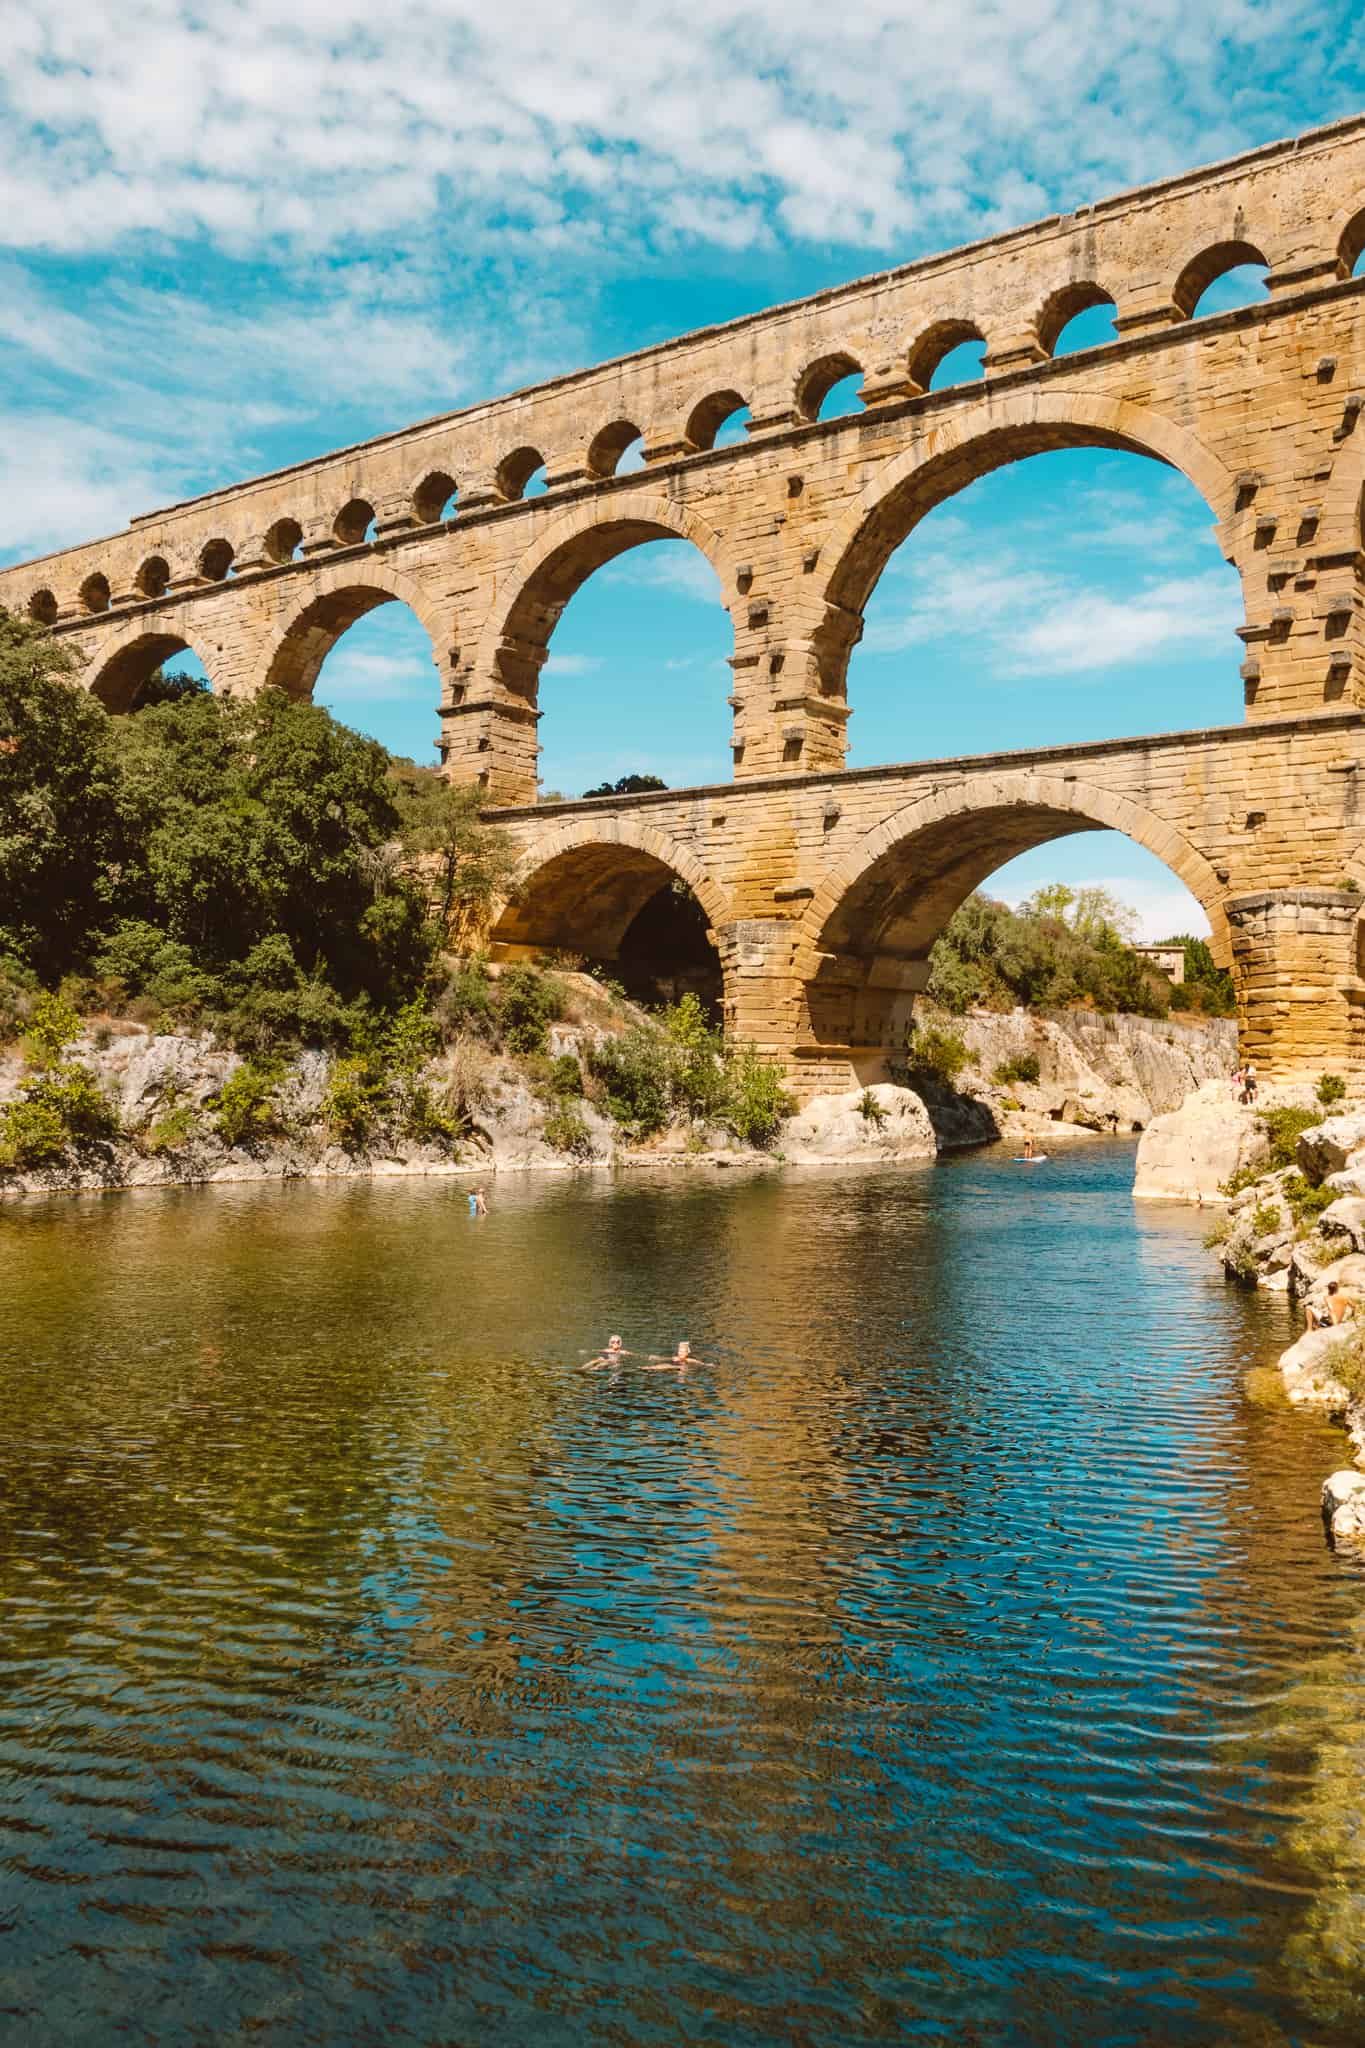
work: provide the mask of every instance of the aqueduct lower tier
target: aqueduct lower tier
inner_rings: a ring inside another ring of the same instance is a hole
[[[1085,829],[1116,828],[1163,860],[1203,905],[1215,953],[1237,983],[1242,1049],[1269,1079],[1365,1072],[1365,1013],[1361,913],[1365,900],[1365,717],[1353,710],[1034,753],[964,758],[822,776],[794,775],[677,791],[493,812],[521,849],[523,888],[494,931],[503,957],[560,949],[611,963],[637,914],[673,879],[687,883],[705,912],[722,967],[727,1031],[781,1058],[799,1096],[885,1079],[888,1060],[902,1057],[915,994],[925,986],[929,948],[956,906],[1006,860],[1035,845]]]

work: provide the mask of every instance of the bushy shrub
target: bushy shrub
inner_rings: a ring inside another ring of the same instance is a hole
[[[345,1149],[352,1151],[362,1148],[371,1135],[383,1106],[384,1093],[381,1079],[372,1060],[363,1055],[336,1059],[332,1064],[322,1102],[322,1114],[330,1132]]]
[[[504,1042],[511,1051],[524,1054],[545,1052],[548,1040],[548,1026],[564,1014],[565,998],[564,985],[551,975],[525,964],[518,964],[505,969],[498,983],[496,1005],[498,1025]]]
[[[880,1127],[887,1119],[886,1109],[870,1089],[864,1089],[858,1101],[857,1108],[864,1120]]]
[[[39,991],[38,977],[13,956],[0,957],[0,1045],[10,1043],[21,1034]]]
[[[1289,1166],[1295,1163],[1298,1140],[1302,1134],[1324,1122],[1321,1113],[1307,1108],[1273,1107],[1259,1111],[1258,1119],[1270,1142],[1270,1162],[1268,1167],[1260,1168],[1262,1172]]]
[[[970,1059],[969,1049],[960,1034],[930,1025],[915,1029],[907,1047],[907,1063],[912,1075],[929,1076],[950,1088]]]
[[[59,1161],[67,1152],[69,1137],[58,1109],[51,1101],[35,1094],[0,1108],[0,1171],[24,1171]]]
[[[667,1044],[661,1033],[642,1025],[619,1036],[601,1041],[589,1054],[589,1070],[605,1091],[607,1108],[614,1120],[637,1136],[648,1136],[662,1129],[668,1121],[671,1102],[671,1082]]]
[[[1268,1236],[1279,1231],[1283,1222],[1283,1215],[1279,1203],[1271,1199],[1258,1205],[1251,1214],[1251,1228],[1255,1236],[1260,1237]]]
[[[494,1019],[493,992],[482,956],[475,956],[461,964],[451,975],[436,1000],[436,1013],[444,1031],[451,1035],[477,1030],[486,1033],[491,1029]]]
[[[1014,1083],[1037,1084],[1040,1079],[1040,1061],[1038,1055],[1030,1053],[1013,1056],[997,1065],[993,1072],[992,1079],[997,1085],[1004,1086]]]
[[[1315,1221],[1338,1197],[1337,1191],[1324,1186],[1314,1186],[1300,1173],[1296,1171],[1285,1176],[1283,1191],[1296,1224],[1302,1226]]]
[[[173,1092],[164,1100],[160,1113],[141,1136],[141,1147],[151,1157],[161,1156],[182,1150],[195,1137],[196,1117],[192,1104],[178,1100]]]
[[[248,1146],[271,1134],[278,1126],[275,1092],[279,1079],[279,1067],[246,1061],[222,1085],[212,1103],[213,1130],[228,1147]]]
[[[28,1016],[23,1043],[26,1066],[32,1075],[18,1100],[0,1108],[0,1170],[21,1170],[56,1162],[74,1145],[117,1137],[120,1128],[117,1112],[88,1067],[68,1056],[79,1029],[79,1018],[61,996],[46,992],[37,997]]]
[[[1343,1100],[1346,1094],[1346,1084],[1341,1076],[1330,1073],[1323,1073],[1318,1080],[1316,1090],[1316,1099],[1321,1106],[1327,1108]]]
[[[730,1062],[728,1100],[724,1119],[742,1141],[759,1148],[767,1148],[775,1141],[783,1121],[794,1113],[796,1104],[784,1086],[781,1070],[751,1047],[738,1049]]]
[[[733,1091],[733,1077],[721,1034],[710,1025],[699,998],[690,991],[664,1013],[664,1026],[669,1046],[670,1091],[673,1105],[697,1121],[714,1121],[725,1114]]]
[[[552,1148],[581,1159],[591,1159],[594,1155],[595,1149],[590,1129],[580,1110],[566,1102],[562,1102],[546,1117],[543,1128],[545,1140]]]

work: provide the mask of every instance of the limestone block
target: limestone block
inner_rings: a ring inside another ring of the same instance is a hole
[[[1253,1112],[1235,1102],[1225,1082],[1205,1082],[1180,1108],[1154,1119],[1140,1137],[1135,1167],[1134,1198],[1197,1202],[1221,1202],[1223,1184],[1243,1168],[1258,1165],[1267,1158],[1270,1145]]]
[[[937,1157],[938,1145],[933,1124],[922,1099],[914,1091],[890,1084],[876,1084],[868,1089],[813,1097],[785,1127],[780,1145],[787,1160],[800,1164],[843,1163],[852,1161],[897,1162]],[[865,1114],[862,1106],[866,1096],[876,1107],[876,1114]]]
[[[1347,1195],[1333,1203],[1320,1217],[1318,1227],[1323,1236],[1347,1236],[1354,1251],[1365,1252],[1365,1196]]]
[[[1322,1509],[1325,1522],[1334,1541],[1365,1541],[1365,1471],[1347,1468],[1333,1473],[1324,1481],[1322,1492]]]
[[[1288,1397],[1294,1405],[1318,1408],[1335,1415],[1343,1415],[1350,1404],[1350,1391],[1332,1372],[1333,1360],[1352,1345],[1358,1334],[1348,1323],[1331,1328],[1308,1331],[1280,1357],[1279,1366]]]
[[[1365,1147],[1365,1112],[1354,1112],[1333,1117],[1303,1133],[1297,1142],[1296,1157],[1299,1168],[1314,1185],[1350,1167],[1353,1155]]]

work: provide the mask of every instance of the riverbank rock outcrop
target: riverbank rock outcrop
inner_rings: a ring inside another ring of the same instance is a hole
[[[1334,1541],[1365,1542],[1365,1471],[1347,1468],[1331,1474],[1323,1484],[1322,1505],[1324,1519]]]
[[[1270,1158],[1270,1143],[1255,1111],[1237,1102],[1227,1079],[1206,1080],[1181,1106],[1155,1118],[1141,1134],[1135,1165],[1135,1198],[1209,1204],[1225,1201],[1224,1184]]]
[[[853,1161],[906,1161],[935,1158],[941,1146],[925,1102],[912,1089],[881,1083],[865,1090],[815,1097],[785,1127],[782,1139],[783,1157],[797,1164],[842,1163]]]

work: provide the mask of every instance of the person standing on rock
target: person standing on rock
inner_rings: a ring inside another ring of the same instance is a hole
[[[1244,1090],[1243,1099],[1249,1105],[1255,1105],[1258,1084],[1256,1070],[1253,1063],[1248,1062],[1244,1074]]]

